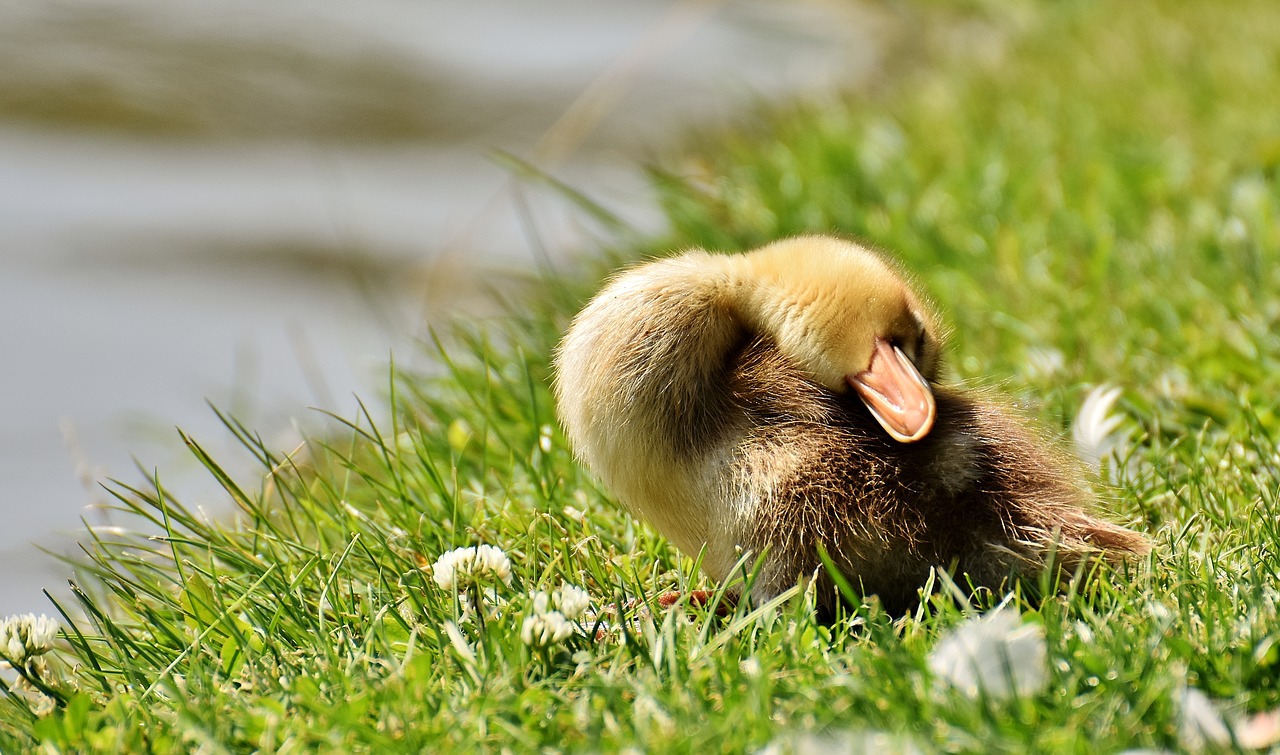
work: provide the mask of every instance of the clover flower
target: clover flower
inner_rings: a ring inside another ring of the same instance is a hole
[[[568,619],[576,620],[582,616],[590,606],[590,596],[587,591],[575,585],[569,583],[565,583],[551,595],[551,601],[555,608]]]
[[[524,643],[532,647],[544,648],[561,642],[573,634],[575,628],[573,622],[583,616],[590,604],[590,595],[586,590],[569,583],[562,583],[560,587],[550,593],[539,590],[530,593],[530,614],[522,624],[521,638]]]
[[[11,664],[19,664],[27,659],[42,655],[52,650],[58,629],[57,621],[45,615],[37,616],[29,614],[10,616],[0,620],[0,655]]]
[[[510,585],[512,577],[510,560],[501,549],[491,545],[482,545],[475,547],[465,547],[452,550],[440,556],[433,566],[433,578],[439,587],[446,590],[462,590],[472,585],[491,581],[495,577],[506,585]]]
[[[1206,751],[1213,752],[1230,749],[1233,744],[1244,750],[1263,750],[1280,744],[1280,708],[1251,714],[1236,718],[1228,718],[1220,709],[1219,704],[1197,688],[1185,684],[1173,692],[1178,743],[1183,751],[1197,753]]]
[[[928,658],[928,665],[937,680],[971,698],[984,694],[992,699],[1005,699],[1016,696],[1037,694],[1048,685],[1047,650],[1042,628],[1035,624],[1023,624],[1017,611],[1006,607],[998,609],[984,616],[967,620],[940,639]]]
[[[524,620],[521,630],[521,638],[524,643],[532,647],[544,648],[561,642],[573,634],[574,626],[558,610],[544,613],[535,613]]]
[[[535,615],[544,614],[551,611],[551,599],[549,593],[540,590],[530,592],[530,601],[531,613]]]
[[[1232,741],[1231,728],[1206,694],[1194,687],[1187,686],[1175,697],[1176,705],[1179,743],[1189,752],[1199,752],[1207,748],[1217,749],[1228,747]]]
[[[872,753],[887,755],[921,755],[925,752],[909,735],[902,733],[891,733],[874,729],[835,730],[781,733],[757,755],[779,755],[787,751],[799,755],[812,755],[820,753],[847,753],[865,755]]]
[[[1247,749],[1263,749],[1280,744],[1280,708],[1256,713],[1237,722],[1233,729],[1237,744],[1241,747]]]

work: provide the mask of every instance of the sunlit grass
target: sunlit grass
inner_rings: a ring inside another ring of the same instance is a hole
[[[805,594],[719,616],[703,609],[650,610],[642,600],[684,586],[712,588],[668,544],[624,515],[574,463],[557,426],[548,387],[548,352],[603,270],[551,282],[504,323],[451,333],[434,375],[391,374],[386,420],[364,413],[285,453],[227,417],[227,425],[263,469],[260,479],[231,480],[193,438],[189,446],[237,506],[235,521],[209,521],[156,480],[130,488],[117,485],[120,529],[90,531],[77,599],[63,607],[64,651],[44,670],[54,705],[16,684],[0,705],[0,749],[257,750],[623,749],[738,751],[790,746],[805,735],[865,745],[864,732],[885,732],[926,751],[1111,752],[1134,746],[1192,750],[1205,739],[1188,732],[1188,690],[1201,690],[1227,723],[1280,706],[1280,518],[1277,396],[1280,392],[1280,134],[1273,93],[1280,90],[1280,6],[1260,1],[1228,4],[1081,2],[952,9],[970,22],[971,53],[939,53],[873,98],[778,114],[748,135],[722,134],[657,177],[674,233],[661,246],[747,247],[789,232],[835,230],[898,252],[954,325],[953,371],[958,378],[993,385],[1062,433],[1093,385],[1118,385],[1128,438],[1103,466],[1107,506],[1154,537],[1152,560],[1040,605],[1011,600],[1043,633],[1048,662],[1043,686],[1013,699],[971,698],[940,685],[929,656],[966,614],[941,591],[913,615],[896,621],[871,604],[834,628],[816,625]],[[588,590],[593,610],[561,646],[526,646],[519,630],[534,608],[527,594],[569,583]],[[431,579],[435,559],[455,547],[495,544],[511,558],[512,578],[457,596]]]

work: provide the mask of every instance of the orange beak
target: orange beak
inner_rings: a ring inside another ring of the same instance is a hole
[[[928,434],[936,418],[936,403],[930,388],[913,363],[896,347],[883,338],[877,338],[870,364],[866,370],[847,377],[847,381],[867,406],[875,418],[894,440],[903,443],[917,442]]]

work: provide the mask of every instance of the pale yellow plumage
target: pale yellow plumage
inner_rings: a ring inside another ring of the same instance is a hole
[[[755,591],[772,595],[814,569],[818,544],[834,553],[845,576],[901,603],[930,567],[956,562],[988,583],[1019,566],[1043,562],[1050,551],[1135,553],[1146,547],[1140,536],[1084,514],[1070,469],[997,408],[937,385],[941,345],[936,317],[893,266],[878,255],[848,241],[816,236],[784,240],[742,255],[717,255],[698,250],[639,266],[618,275],[580,312],[556,353],[556,390],[560,416],[577,453],[631,511],[646,519],[690,557],[704,553],[704,570],[722,580],[744,551],[770,554]],[[950,523],[972,520],[972,532],[961,538]]]

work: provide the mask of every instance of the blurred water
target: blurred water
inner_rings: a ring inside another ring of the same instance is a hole
[[[868,14],[844,3],[518,1],[275,0],[271,3],[181,0],[11,0],[0,7],[0,417],[0,510],[8,523],[0,534],[0,614],[48,608],[38,589],[63,585],[68,571],[30,544],[71,553],[80,517],[97,524],[107,517],[84,507],[105,498],[94,482],[110,476],[138,482],[132,455],[188,497],[217,510],[217,496],[193,474],[172,428],[180,425],[218,450],[226,445],[205,399],[229,409],[285,449],[299,426],[316,427],[315,405],[353,415],[352,392],[374,398],[384,381],[388,354],[411,362],[425,311],[466,310],[468,285],[425,286],[445,269],[531,265],[531,230],[516,211],[508,175],[486,155],[494,146],[536,160],[644,229],[659,223],[635,166],[690,124],[728,117],[753,98],[811,94],[867,74],[876,58]],[[531,206],[538,233],[553,250],[589,246],[592,230],[562,200],[538,195]]]

